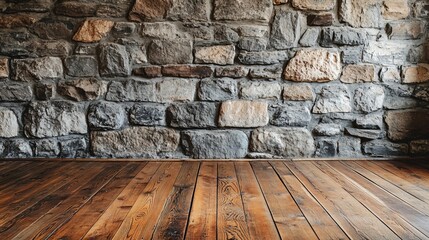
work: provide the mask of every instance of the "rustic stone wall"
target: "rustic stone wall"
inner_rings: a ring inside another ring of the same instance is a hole
[[[0,0],[0,157],[134,157],[157,158],[242,158],[365,157],[419,155],[429,154],[429,52],[428,29],[429,1],[423,0],[141,0]]]

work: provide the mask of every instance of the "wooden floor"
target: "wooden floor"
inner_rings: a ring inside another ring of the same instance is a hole
[[[299,162],[147,162],[142,163],[130,162],[4,162],[0,162],[0,239],[183,239],[356,239],[429,239],[429,171],[426,163],[361,161]]]

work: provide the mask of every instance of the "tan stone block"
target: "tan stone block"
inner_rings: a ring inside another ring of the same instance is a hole
[[[89,19],[84,22],[73,37],[74,42],[75,41],[89,43],[96,42],[100,41],[103,38],[110,32],[114,24],[114,22],[112,21],[100,19]]]
[[[346,83],[356,83],[371,82],[376,81],[376,73],[374,65],[370,64],[360,64],[356,65],[349,65],[345,67],[344,67],[340,81]]]
[[[219,117],[219,126],[224,127],[258,127],[267,125],[269,121],[268,109],[268,105],[266,102],[254,101],[238,100],[233,101],[229,101],[223,102],[220,108]]]
[[[403,71],[403,83],[419,83],[428,82],[429,80],[429,64],[417,64],[419,65],[406,67]]]

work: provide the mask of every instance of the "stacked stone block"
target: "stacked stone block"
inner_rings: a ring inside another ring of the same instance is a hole
[[[114,0],[62,0],[26,0],[22,1],[0,1],[0,157],[62,157],[66,158],[89,157],[196,158],[204,159],[240,158],[352,158],[429,155],[429,40],[428,31],[429,3],[424,0],[246,0],[239,1],[225,0]]]

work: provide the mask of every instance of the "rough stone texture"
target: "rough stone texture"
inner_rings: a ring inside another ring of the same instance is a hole
[[[109,130],[120,129],[124,123],[125,116],[125,112],[123,108],[119,105],[115,103],[104,102],[100,102],[90,106],[88,112],[88,122],[90,127],[94,129]]]
[[[283,70],[283,66],[281,65],[275,65],[273,66],[252,68],[249,73],[249,77],[252,79],[260,79],[264,80],[273,79],[273,80],[280,79]]]
[[[169,19],[175,20],[192,21],[208,21],[210,13],[210,6],[211,2],[208,0],[197,0],[199,1],[191,0],[171,0],[172,6],[168,11],[167,15]]]
[[[91,150],[94,155],[99,156],[128,157],[126,156],[143,156],[146,154],[151,153],[168,152],[175,151],[179,144],[180,135],[175,130],[155,127],[131,127],[120,131],[113,131],[103,132],[97,131],[91,132]]]
[[[390,39],[398,40],[417,39],[423,36],[425,32],[426,28],[424,22],[415,20],[417,21],[398,22],[392,23],[388,23],[386,26],[386,31]]]
[[[351,112],[352,108],[351,107],[350,95],[346,87],[341,85],[332,85],[330,86],[323,87],[317,99],[312,111],[314,113],[320,113],[341,112]]]
[[[32,98],[33,93],[32,90],[31,86],[27,85],[28,84],[14,83],[0,83],[0,100],[6,102],[23,102],[30,101]]]
[[[57,141],[49,139],[42,139],[44,140],[40,140],[34,143],[34,155],[37,157],[53,157],[58,156],[59,152],[60,154],[60,149]]]
[[[64,62],[65,62],[66,74],[70,76],[79,77],[93,77],[97,75],[98,71],[98,65],[97,61],[94,57],[90,56],[73,56],[66,58]]]
[[[95,100],[101,98],[106,92],[106,86],[104,82],[94,79],[84,79],[80,80],[77,80],[61,82],[58,85],[57,90],[58,94],[75,101],[82,101]]]
[[[428,155],[429,153],[429,140],[414,140],[416,141],[411,141],[410,146],[410,153],[414,155]]]
[[[341,2],[339,14],[341,19],[345,22],[349,24],[354,27],[380,27],[380,8],[378,0],[363,0],[359,1],[351,0],[344,0]]]
[[[218,80],[205,80],[201,81],[199,87],[198,92],[198,96],[200,100],[207,101],[221,101],[234,99],[237,97],[238,91],[237,85],[237,81],[233,79],[220,79]]]
[[[241,83],[240,86],[239,96],[243,99],[276,99],[280,99],[280,97],[282,89],[280,85],[281,84],[279,84],[275,82],[247,82],[245,83]]]
[[[14,112],[6,108],[0,107],[0,137],[9,138],[18,136],[19,128],[17,118]]]
[[[144,66],[144,67],[133,69],[133,72],[131,72],[135,75],[140,76],[147,78],[153,78],[160,77],[162,76],[161,67],[159,66]]]
[[[405,67],[403,70],[403,83],[419,83],[428,82],[429,80],[429,64],[418,64],[420,65]]]
[[[320,44],[324,47],[332,47],[336,45],[344,45],[353,46],[364,45],[367,41],[367,34],[364,30],[360,29],[356,29],[348,27],[331,27],[329,28],[324,28],[322,32],[322,36]]]
[[[344,46],[346,47],[341,47],[341,52],[342,62],[345,64],[356,64],[362,62],[363,48],[362,46]]]
[[[272,107],[273,114],[270,121],[271,124],[277,126],[301,127],[305,127],[310,123],[311,119],[311,114],[308,108],[300,106],[278,105]]]
[[[331,13],[322,13],[318,14],[309,14],[307,17],[307,25],[312,26],[328,26],[333,25],[334,19],[334,15]]]
[[[112,21],[100,19],[88,19],[83,23],[73,37],[73,40],[76,41],[80,42],[89,43],[97,42],[104,38],[111,30],[114,24],[114,22]]]
[[[237,100],[235,101],[226,101],[222,103],[219,112],[219,118],[218,122],[219,126],[224,127],[258,127],[267,125],[269,120],[268,109],[268,104],[264,102],[254,101]]]
[[[104,77],[126,76],[130,75],[131,70],[129,57],[125,46],[117,44],[111,43],[107,43],[100,45],[99,50],[100,75]]]
[[[338,52],[334,52],[322,49],[306,49],[304,50],[299,50],[293,58],[289,62],[284,71],[283,76],[286,80],[289,80],[299,82],[327,82],[338,79],[341,73],[341,68],[340,57]]]
[[[322,139],[317,139],[316,144],[315,158],[316,157],[333,157],[336,155],[337,151],[337,141],[334,139],[320,138]]]
[[[33,156],[33,153],[30,145],[28,141],[20,139],[16,140],[12,140],[8,141],[5,143],[3,157],[10,158],[29,158]]]
[[[63,77],[63,67],[61,59],[56,57],[45,57],[43,58],[21,59],[13,60],[13,67],[15,71],[14,74],[14,79],[18,81],[36,81],[53,79],[59,79]]]
[[[261,128],[252,132],[250,146],[250,150],[255,152],[268,153],[275,155],[286,157],[310,157],[314,154],[315,148],[315,144],[310,132],[308,130],[301,128]]]
[[[174,104],[167,108],[167,121],[169,126],[177,128],[201,128],[216,127],[216,117],[218,109],[217,105],[214,103],[205,103],[202,102],[198,103],[192,103]]]
[[[370,129],[382,129],[383,127],[383,117],[381,113],[373,113],[360,117],[356,119],[356,125],[361,128]]]
[[[343,71],[341,76],[340,81],[346,83],[358,83],[371,82],[376,81],[376,70],[374,65],[370,64],[360,64],[356,65],[347,65],[347,66],[343,68]]]
[[[87,134],[87,126],[85,113],[82,110],[78,105],[63,101],[55,101],[53,102],[34,102],[30,104],[24,113],[23,118],[25,135],[29,137],[41,138],[59,136],[74,134]]]
[[[416,109],[417,110],[408,110],[388,111],[385,117],[385,121],[387,125],[388,129],[388,136],[390,140],[397,141],[401,141],[427,138],[429,135],[429,128],[427,128],[427,123],[429,120],[429,111]]]
[[[372,112],[381,109],[383,106],[384,96],[385,96],[383,87],[375,85],[371,86],[367,86],[356,89],[354,97],[354,102],[356,109],[365,112]]]
[[[163,19],[171,5],[172,5],[172,1],[170,0],[162,0],[158,1],[146,0],[137,0],[134,5],[129,14],[129,20],[134,21],[143,21]]]
[[[315,135],[324,136],[331,136],[340,135],[341,133],[341,127],[339,124],[329,123],[320,123],[322,124],[318,124],[313,130],[313,132]]]
[[[215,1],[214,13],[213,15],[215,20],[230,20],[234,21],[245,20],[254,20],[267,22],[270,20],[271,14],[273,7],[272,0],[252,0],[236,1],[220,0]]]
[[[38,14],[30,14],[32,15],[26,14],[7,14],[9,15],[4,15],[0,16],[0,28],[11,28],[28,27],[40,20],[43,16],[44,15]]]
[[[232,45],[217,45],[219,46],[202,47],[196,48],[195,53],[195,62],[198,63],[209,63],[221,65],[225,65],[232,64],[234,63],[235,51],[235,47]]]
[[[137,104],[133,106],[133,107],[130,111],[129,118],[131,123],[135,125],[150,126],[164,126],[166,123],[165,117],[166,113],[166,108],[164,105],[158,104]]]
[[[277,10],[273,20],[271,32],[270,41],[271,46],[277,49],[286,49],[295,46],[301,34],[300,31],[300,20],[298,12],[288,12],[281,10]]]
[[[9,76],[9,62],[8,58],[0,58],[0,79],[4,78],[8,78]]]
[[[205,130],[201,131],[187,131],[182,133],[182,146],[185,150],[186,154],[194,158],[203,159],[229,159],[233,158],[237,159],[246,157],[248,146],[248,139],[245,133],[235,130],[216,130],[210,131]]]
[[[319,37],[321,30],[318,28],[308,28],[302,36],[300,40],[299,39],[299,44],[304,47],[310,47],[314,46],[318,43]]]
[[[346,136],[342,136],[338,141],[338,155],[341,157],[358,157],[362,154],[361,145],[361,140],[358,138]]]
[[[51,82],[47,82],[49,83],[39,83],[34,86],[34,93],[37,100],[49,100],[55,97],[56,93],[56,84]]]
[[[58,15],[73,17],[88,17],[95,16],[96,12],[97,5],[94,3],[90,3],[71,1],[64,1],[56,3],[54,11]]]
[[[387,83],[392,82],[397,83],[401,82],[401,77],[399,69],[395,67],[383,67],[380,74],[381,78],[382,81]]]
[[[349,128],[345,128],[347,133],[350,135],[366,139],[378,139],[382,137],[382,132],[379,130],[365,129]]]
[[[66,158],[70,158],[83,157],[87,156],[88,152],[87,142],[85,138],[79,137],[78,138],[74,138],[66,140],[59,141],[60,149],[60,156],[58,157]]]
[[[397,143],[393,143],[383,140],[372,140],[374,141],[370,141],[363,144],[363,149],[365,153],[370,155],[373,156],[398,156],[407,155],[409,149],[407,144]]]
[[[123,82],[119,82],[113,81],[109,86],[106,95],[106,100],[111,101],[121,102],[128,101],[156,101],[156,97],[155,84],[151,82],[134,80],[130,80]]]
[[[166,80],[158,83],[156,87],[157,91],[157,101],[163,102],[180,101],[193,101],[195,97],[196,89],[196,82],[192,80],[179,79],[181,80]]]
[[[181,65],[168,65],[170,66],[166,66],[162,67],[162,74],[165,76],[179,77],[188,78],[204,78],[209,77],[212,75],[213,71],[211,67],[207,66],[203,66]]]
[[[245,77],[248,75],[249,71],[247,68],[240,66],[227,66],[223,67],[220,67],[216,68],[215,75],[217,77],[227,77],[236,78]]]
[[[319,10],[317,11],[324,10],[332,10],[335,5],[335,1],[333,0],[292,0],[292,5],[295,9],[296,8],[303,10]]]
[[[369,41],[363,52],[363,61],[370,63],[386,65],[396,65],[403,64],[406,60],[406,53],[404,50],[407,46],[401,43],[389,42],[385,42]]]
[[[396,20],[403,19],[408,17],[410,13],[410,9],[408,5],[408,1],[406,0],[386,0],[384,1],[383,2],[382,15],[384,19],[389,20]]]
[[[297,84],[293,85],[287,85],[284,87],[283,94],[283,99],[289,101],[313,101],[315,97],[312,88],[310,84]]]
[[[243,64],[252,65],[257,64],[264,65],[275,64],[283,62],[289,59],[290,52],[286,51],[271,51],[251,52],[247,52],[243,51],[239,53],[238,57],[238,61]]]
[[[175,40],[155,40],[149,45],[148,54],[148,59],[150,63],[159,65],[172,64],[181,64],[192,63],[193,59],[192,54],[192,43],[188,40],[181,40],[177,39]]]

